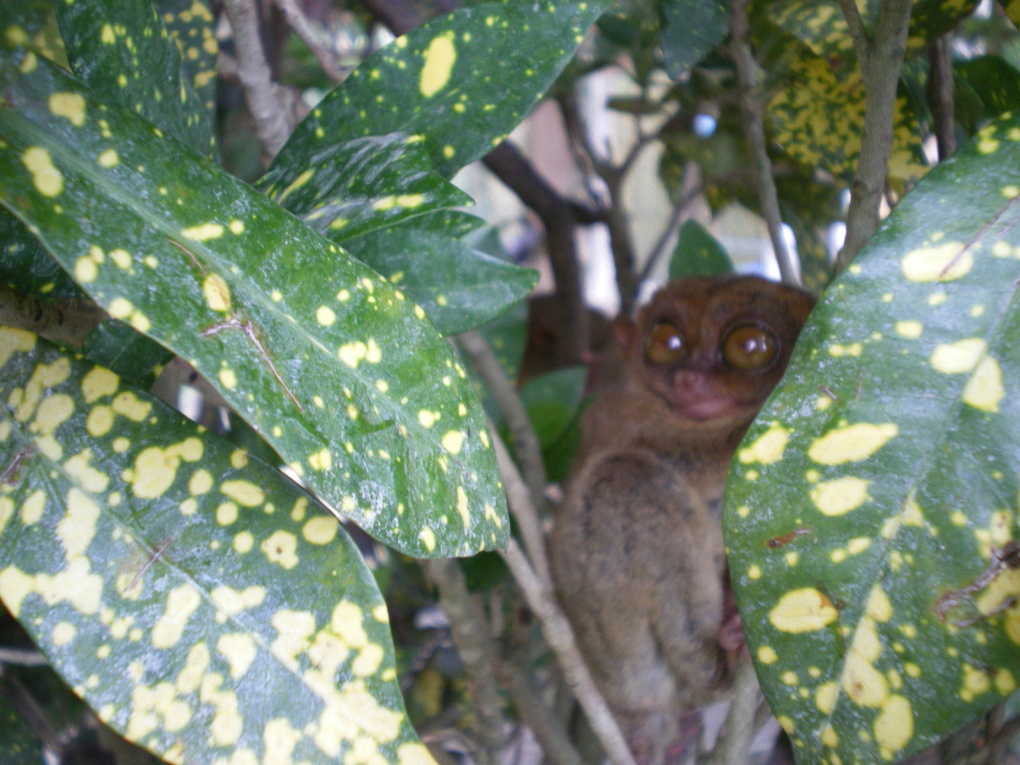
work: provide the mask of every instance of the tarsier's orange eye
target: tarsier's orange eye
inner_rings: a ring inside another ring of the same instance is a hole
[[[666,322],[660,322],[654,326],[649,334],[645,349],[646,359],[655,364],[671,364],[685,359],[690,352],[683,336],[677,328]]]
[[[769,365],[776,357],[779,346],[776,336],[770,332],[756,325],[750,324],[737,327],[726,336],[722,347],[723,357],[728,364],[736,369],[745,370],[761,369]]]

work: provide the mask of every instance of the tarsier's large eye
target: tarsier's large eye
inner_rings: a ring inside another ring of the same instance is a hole
[[[677,328],[666,322],[660,322],[654,326],[649,334],[645,349],[646,358],[654,364],[670,364],[685,359],[690,352],[683,336]]]
[[[779,347],[778,340],[774,334],[756,325],[749,324],[740,326],[734,329],[726,336],[722,347],[723,357],[728,364],[736,369],[745,370],[761,369],[769,365],[776,357]]]

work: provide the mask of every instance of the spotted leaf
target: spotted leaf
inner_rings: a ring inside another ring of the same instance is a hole
[[[440,209],[473,204],[471,198],[455,186],[432,171],[430,159],[419,139],[397,133],[383,136],[368,136],[322,146],[306,166],[275,164],[256,185],[286,209],[302,218],[308,225],[334,241],[343,242],[364,233]]]
[[[665,21],[660,40],[666,73],[675,80],[696,64],[724,40],[729,30],[728,15],[728,3],[723,0],[666,0],[660,4]]]
[[[837,72],[826,59],[816,55],[804,46],[797,46],[791,51],[787,75],[767,106],[774,138],[793,159],[808,167],[821,167],[848,180],[854,173],[860,148],[864,113],[864,90],[857,64]],[[889,177],[899,181],[914,181],[928,171],[921,152],[915,111],[909,99],[901,94],[897,98],[894,110],[894,141],[889,161]]]
[[[218,757],[263,762],[283,758],[329,764],[351,752],[392,762],[429,761],[405,716],[395,673],[386,608],[360,553],[331,513],[278,472],[198,427],[151,397],[129,387],[108,369],[72,358],[25,331],[0,328],[0,463],[3,467],[0,516],[0,597],[64,678],[114,729],[173,763],[209,762]]]
[[[505,541],[504,502],[483,417],[463,368],[441,336],[402,292],[258,193],[199,158],[131,112],[98,101],[81,84],[41,58],[14,53],[1,60],[0,85],[5,102],[18,105],[0,111],[0,203],[37,230],[44,244],[86,291],[112,314],[191,362],[317,494],[382,541],[418,556],[464,554]]]
[[[856,59],[848,28],[837,0],[770,0],[769,22],[777,24],[804,42],[819,56],[828,60],[834,67],[839,68]],[[908,41],[908,52],[923,51],[928,44],[951,29],[963,16],[972,11],[977,4],[976,0],[913,0]],[[878,19],[881,6],[880,0],[868,0],[857,5],[867,27],[872,27]]]
[[[786,378],[747,435],[734,460],[725,515],[730,568],[752,654],[771,707],[791,736],[801,762],[880,762],[897,760],[930,744],[1013,693],[1020,673],[1020,569],[1017,565],[1020,427],[1020,326],[1016,288],[1020,274],[1020,121],[1010,116],[987,126],[973,142],[936,168],[901,202],[849,269],[830,286],[802,334]]]
[[[147,0],[90,0],[90,2],[53,3],[72,69],[94,92],[110,102],[119,102],[198,152],[209,155],[215,150],[209,110],[197,98],[183,64],[178,44],[168,32],[152,3]],[[207,22],[215,53],[215,38],[211,37],[212,14],[198,2],[193,13],[208,13]]]
[[[462,241],[438,232],[418,227],[411,221],[407,224],[369,233],[345,243],[351,253],[406,291],[409,297],[420,305],[439,330],[445,334],[453,334],[477,327],[491,320],[525,297],[538,281],[538,272],[520,267],[478,251]]]
[[[314,157],[327,146],[371,135],[379,136],[397,132],[421,137],[436,171],[447,178],[501,141],[522,119],[555,80],[606,3],[597,0],[592,2],[484,3],[454,11],[425,24],[391,43],[362,63],[345,82],[326,96],[298,126],[275,160],[272,168],[306,168],[315,165]]]
[[[215,109],[216,89],[216,65],[219,46],[213,30],[214,17],[208,0],[156,0],[156,7],[164,24],[180,49],[181,59],[193,91],[204,109],[211,117]]]

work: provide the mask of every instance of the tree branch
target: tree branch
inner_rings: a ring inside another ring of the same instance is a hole
[[[504,141],[484,158],[483,163],[537,215],[545,230],[547,250],[554,278],[556,295],[567,318],[562,331],[562,339],[558,346],[558,365],[581,364],[590,346],[588,314],[585,308],[575,236],[579,221],[575,205],[562,198],[534,169],[510,141]]]
[[[308,48],[329,78],[337,83],[342,82],[346,76],[346,72],[339,64],[335,56],[324,41],[321,33],[304,13],[295,0],[274,0],[289,26]]]
[[[256,134],[263,151],[264,160],[271,161],[290,135],[296,122],[294,109],[295,99],[289,91],[274,81],[261,39],[258,14],[252,0],[224,0],[224,7],[232,30],[235,47],[238,79],[245,94],[247,104],[255,125]]]
[[[860,66],[865,96],[864,124],[857,170],[851,188],[851,198],[847,219],[846,239],[836,261],[837,272],[845,269],[878,227],[880,205],[887,177],[889,158],[893,144],[895,104],[900,72],[905,54],[912,0],[886,0],[882,4],[873,39],[868,40],[854,0],[838,0],[849,27]]]
[[[954,86],[949,35],[945,35],[933,41],[928,47],[929,67],[929,74],[926,92],[927,100],[933,116],[933,131],[936,138],[939,161],[945,160],[955,152],[956,147],[954,101]]]
[[[760,91],[758,68],[749,43],[749,29],[747,15],[747,0],[732,0],[730,6],[731,54],[738,72],[740,105],[744,116],[744,131],[751,155],[753,176],[759,202],[782,279],[785,283],[800,286],[800,271],[785,242],[777,191],[774,180],[771,161],[768,155],[762,111],[763,107]]]

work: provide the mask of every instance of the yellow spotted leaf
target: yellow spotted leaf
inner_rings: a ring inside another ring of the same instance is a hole
[[[187,420],[102,367],[69,356],[27,332],[0,327],[0,470],[0,598],[67,682],[117,731],[172,763],[227,761],[276,762],[282,751],[295,762],[331,764],[353,755],[397,763],[411,757],[429,761],[406,717],[395,675],[393,649],[383,602],[372,575],[346,531],[326,508],[275,470]]]
[[[779,460],[750,464],[735,462],[727,497],[725,524],[732,577],[752,655],[772,710],[787,723],[799,762],[893,762],[925,748],[1011,695],[1020,675],[1020,577],[1016,570],[1020,486],[1020,306],[1015,293],[1020,274],[1020,119],[1007,115],[984,128],[947,163],[937,166],[900,202],[858,258],[826,291],[800,338],[786,378],[746,436],[745,450],[779,426],[790,436]]]

